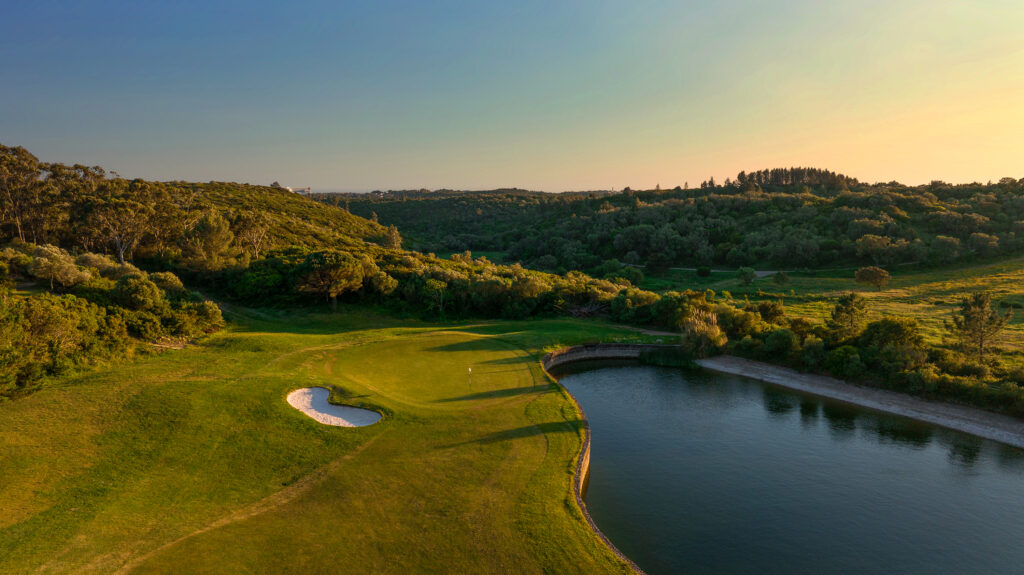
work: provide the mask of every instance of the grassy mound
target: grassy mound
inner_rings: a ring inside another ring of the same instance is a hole
[[[110,573],[120,570],[143,573],[428,572],[608,573],[628,571],[588,528],[572,497],[571,480],[582,431],[578,413],[564,393],[544,376],[536,359],[544,347],[622,335],[598,324],[572,321],[506,322],[442,327],[403,323],[357,311],[345,314],[283,318],[251,314],[237,319],[237,326],[198,347],[146,359],[126,368],[92,373],[3,406],[0,417],[0,572]],[[343,429],[320,425],[288,406],[284,398],[294,388],[313,385],[332,387],[336,401],[379,408],[386,416],[377,426]]]

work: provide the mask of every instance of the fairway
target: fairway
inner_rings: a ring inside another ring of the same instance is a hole
[[[432,327],[356,311],[288,318],[236,314],[234,327],[202,344],[64,382],[0,407],[0,573],[85,573],[270,573],[629,572],[589,529],[573,498],[570,484],[583,433],[579,413],[562,389],[547,379],[537,360],[544,347],[623,335],[601,324],[575,321],[510,322]],[[323,426],[285,403],[290,390],[313,386],[331,387],[342,402],[379,410],[385,418],[365,428]]]

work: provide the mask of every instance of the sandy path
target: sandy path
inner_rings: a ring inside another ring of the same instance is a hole
[[[793,389],[915,419],[1019,447],[1024,449],[1024,421],[975,408],[925,400],[901,393],[858,386],[825,376],[801,373],[791,369],[731,356],[720,356],[696,361],[703,367],[716,371],[749,377]]]
[[[374,411],[354,407],[331,404],[328,400],[330,393],[328,389],[321,387],[300,388],[290,393],[286,398],[289,404],[322,424],[345,427],[359,427],[373,424],[381,419],[381,414]]]

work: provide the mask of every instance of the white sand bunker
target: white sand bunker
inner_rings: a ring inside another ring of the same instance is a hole
[[[332,404],[328,402],[329,390],[323,387],[300,388],[290,393],[286,398],[289,404],[322,424],[346,427],[354,427],[367,426],[375,423],[381,419],[381,414],[375,411],[353,407]]]

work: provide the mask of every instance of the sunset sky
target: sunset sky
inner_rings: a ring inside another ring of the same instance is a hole
[[[711,175],[720,180],[741,170],[800,165],[833,169],[867,181],[962,182],[1024,177],[1024,3],[1019,0],[792,1],[470,2],[164,2],[7,2],[0,22],[0,144],[25,146],[43,160],[102,165],[129,177],[284,184],[326,190],[517,187],[550,191],[694,185]]]

